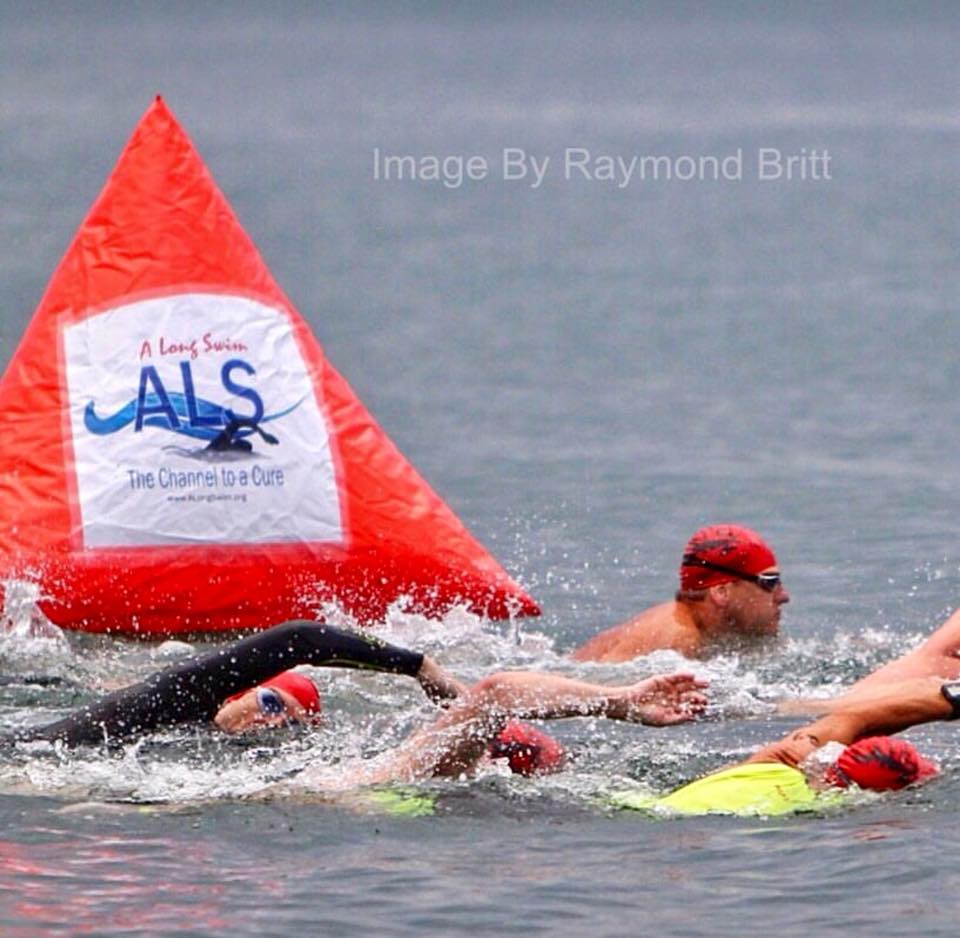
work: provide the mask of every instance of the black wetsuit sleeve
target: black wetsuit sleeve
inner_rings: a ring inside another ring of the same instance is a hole
[[[420,669],[424,656],[380,641],[375,638],[304,620],[285,623],[158,672],[143,682],[115,692],[55,723],[15,734],[15,740],[61,740],[69,745],[107,740],[149,731],[160,726],[211,720],[227,696],[246,690],[298,664],[371,670],[416,676]]]

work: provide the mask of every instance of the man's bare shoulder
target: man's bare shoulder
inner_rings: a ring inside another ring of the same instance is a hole
[[[686,655],[696,654],[699,649],[696,631],[677,602],[672,601],[649,608],[630,620],[599,633],[571,654],[574,660],[607,663],[620,663],[662,649],[676,650]]]

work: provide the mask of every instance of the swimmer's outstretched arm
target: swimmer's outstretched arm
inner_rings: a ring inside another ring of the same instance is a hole
[[[960,611],[955,612],[917,648],[879,668],[853,685],[849,693],[852,697],[868,689],[898,681],[936,675],[945,681],[960,678]]]
[[[943,681],[960,679],[960,611],[956,611],[917,648],[881,666],[857,682],[841,695],[827,699],[809,698],[782,701],[777,706],[778,713],[788,715],[824,715],[858,701],[868,703],[882,697],[887,688],[900,682],[928,677],[937,677]]]
[[[374,784],[396,781],[412,781],[438,775],[455,775],[471,770],[483,754],[489,742],[500,733],[509,719],[552,719],[577,716],[596,716],[660,726],[688,721],[702,713],[707,703],[703,690],[708,684],[689,674],[659,675],[629,686],[606,686],[587,683],[549,674],[530,672],[503,672],[485,678],[472,687],[430,725],[414,733],[392,754],[375,766],[360,769],[350,781],[354,784]]]
[[[913,679],[872,688],[870,693],[837,704],[830,713],[763,748],[745,762],[780,762],[795,767],[815,750],[829,742],[848,744],[867,736],[893,734],[923,723],[951,718],[954,710],[941,693],[942,680],[939,676]]]
[[[891,681],[874,684],[855,685],[855,688],[840,695],[828,698],[802,698],[781,701],[777,705],[777,713],[782,715],[820,717],[847,710],[856,705],[862,705],[868,708],[875,706],[883,706],[889,697],[891,688],[909,682],[899,681]]]
[[[532,672],[500,672],[479,682],[469,693],[474,707],[492,717],[553,719],[577,716],[600,716],[612,719],[661,726],[689,721],[704,710],[707,701],[703,691],[709,684],[686,673],[653,676],[635,684],[618,686],[598,685],[551,674]]]
[[[446,696],[456,689],[456,681],[423,655],[382,642],[366,634],[353,633],[311,621],[297,619],[218,648],[161,671],[139,684],[121,689],[55,723],[16,734],[18,740],[61,740],[71,745],[133,735],[165,725],[210,721],[225,698],[254,686],[298,664],[371,670],[415,676],[434,698]]]

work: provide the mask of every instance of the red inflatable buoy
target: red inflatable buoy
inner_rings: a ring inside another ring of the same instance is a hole
[[[329,362],[307,325],[277,284],[187,136],[159,97],[146,113],[58,268],[0,384],[0,579],[25,578],[41,583],[43,613],[61,627],[149,635],[265,627],[291,617],[312,617],[322,602],[333,600],[363,622],[379,620],[398,597],[406,597],[411,608],[436,615],[457,603],[492,618],[538,613],[536,604],[473,537],[399,452]]]

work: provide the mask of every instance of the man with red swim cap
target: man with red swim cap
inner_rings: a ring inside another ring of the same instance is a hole
[[[909,742],[889,735],[927,721],[955,719],[960,713],[960,683],[945,683],[937,676],[892,683],[866,697],[833,703],[829,714],[764,747],[745,761],[709,774],[660,797],[630,790],[617,792],[609,799],[614,807],[675,815],[729,814],[770,816],[816,810],[838,803],[842,789],[853,788],[878,791],[898,790],[933,777],[939,770],[935,764],[921,755]]]
[[[922,722],[960,719],[960,612],[955,612],[945,623],[915,649],[873,671],[841,696],[829,699],[786,701],[778,707],[782,713],[815,713],[821,718],[765,747],[744,763],[716,772],[659,799],[637,798],[627,792],[619,806],[639,809],[662,808],[680,813],[741,813],[772,814],[815,807],[828,795],[816,795],[817,790],[835,791],[852,787],[880,791],[895,790],[927,780],[938,773],[937,765],[924,757],[908,742],[890,735]],[[832,753],[827,763],[816,757],[830,744],[846,744],[840,754]]]
[[[738,525],[722,524],[702,528],[693,535],[683,552],[679,572],[679,588],[673,601],[654,606],[627,622],[602,632],[572,653],[575,660],[618,663],[661,649],[670,649],[689,657],[701,657],[733,645],[756,642],[777,634],[780,620],[780,607],[789,601],[789,595],[781,582],[779,568],[773,551],[755,531]]]
[[[748,763],[778,762],[795,767],[801,766],[810,755],[829,742],[843,743],[847,746],[822,774],[822,785],[844,788],[854,784],[861,788],[877,790],[895,790],[929,778],[938,773],[937,765],[925,758],[908,742],[890,735],[926,722],[956,719],[960,712],[960,685],[942,680],[938,675],[888,683],[870,693],[834,701],[825,716],[789,734],[777,742],[764,747],[749,759]]]
[[[812,810],[836,800],[839,791],[853,787],[886,792],[926,781],[938,773],[938,767],[905,740],[890,735],[927,721],[960,719],[960,612],[955,613],[917,648],[870,673],[839,698],[791,701],[780,704],[781,713],[817,713],[820,718],[767,745],[742,763],[714,772],[658,799],[631,791],[618,793],[612,800],[617,807],[682,814],[722,813],[768,815]]]

